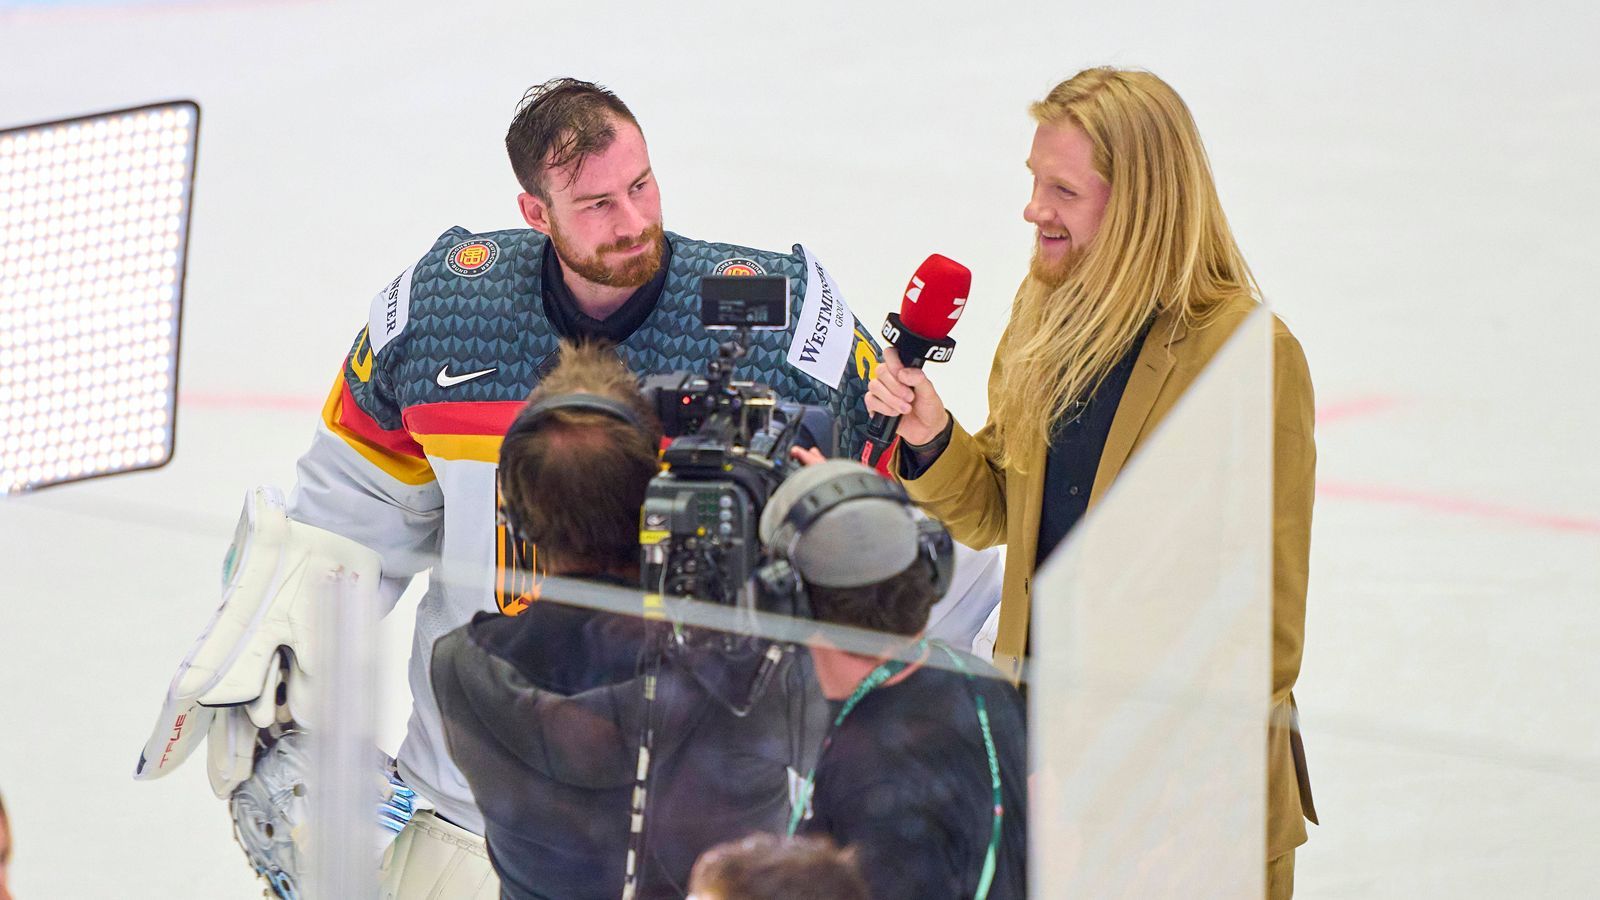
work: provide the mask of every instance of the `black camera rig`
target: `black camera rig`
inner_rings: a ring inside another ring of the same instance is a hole
[[[767,385],[733,379],[735,365],[746,352],[749,330],[787,330],[789,306],[787,279],[781,276],[708,276],[702,280],[702,313],[707,329],[729,329],[732,338],[722,343],[704,375],[682,372],[648,376],[642,390],[654,406],[669,442],[663,453],[663,471],[650,482],[641,514],[641,583],[650,592],[688,596],[729,605],[758,606],[751,578],[763,556],[756,532],[760,514],[772,492],[796,466],[789,453],[793,447],[816,447],[831,456],[838,452],[836,425],[827,409],[782,400]]]

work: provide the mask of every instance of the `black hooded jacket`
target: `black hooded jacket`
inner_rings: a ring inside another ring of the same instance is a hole
[[[621,894],[629,839],[630,803],[647,707],[654,727],[640,898],[683,897],[692,864],[701,852],[722,841],[784,828],[790,811],[791,771],[810,771],[828,715],[804,651],[784,650],[767,686],[745,715],[736,714],[761,669],[768,644],[703,635],[684,644],[664,625],[651,637],[640,619],[538,602],[517,618],[485,613],[436,642],[431,675],[452,757],[466,776],[484,816],[489,852],[508,900],[614,898]],[[646,706],[641,673],[660,657],[655,702]]]

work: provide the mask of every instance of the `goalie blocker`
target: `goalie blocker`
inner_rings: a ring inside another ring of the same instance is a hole
[[[326,602],[375,602],[380,563],[377,554],[356,542],[288,518],[279,491],[263,485],[249,492],[233,541],[224,559],[222,603],[176,671],[154,730],[140,756],[134,775],[139,780],[157,779],[180,766],[207,737],[207,776],[217,797],[228,800],[237,838],[251,864],[279,898],[296,898],[305,864],[306,791],[299,788],[310,774],[303,739],[321,717],[313,687],[321,667],[317,623],[319,608]],[[413,792],[394,774],[392,761],[375,749],[372,776],[379,834],[400,832],[413,817]]]
[[[223,565],[223,594],[221,604],[174,675],[155,728],[133,773],[141,780],[158,778],[182,764],[209,733],[208,772],[214,793],[225,799],[250,775],[257,731],[273,727],[278,717],[277,696],[286,679],[295,685],[285,701],[289,716],[301,727],[316,727],[312,688],[319,666],[315,621],[317,597],[327,596],[336,578],[348,579],[361,599],[375,599],[380,560],[375,552],[351,540],[287,518],[282,494],[264,485],[251,491]]]

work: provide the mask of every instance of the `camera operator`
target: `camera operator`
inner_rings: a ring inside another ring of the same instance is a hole
[[[762,512],[761,540],[789,571],[763,574],[768,581],[792,580],[818,621],[903,636],[916,660],[908,663],[890,652],[874,657],[818,644],[811,651],[821,692],[831,702],[831,727],[808,785],[810,816],[793,815],[789,830],[827,836],[855,851],[876,900],[948,898],[1023,898],[1026,894],[1026,786],[1024,709],[1017,690],[988,665],[943,643],[919,637],[948,576],[950,538],[941,525],[917,514],[901,488],[854,461],[830,460],[807,466],[780,486]]]
[[[452,758],[467,777],[484,818],[490,855],[506,898],[616,898],[630,882],[639,897],[683,897],[694,859],[715,844],[761,830],[778,831],[789,813],[790,771],[809,767],[824,724],[825,707],[800,659],[762,643],[705,635],[689,639],[667,623],[561,605],[550,590],[518,617],[482,613],[435,644],[432,674]],[[546,376],[502,442],[499,477],[510,528],[539,547],[541,566],[553,575],[615,585],[638,585],[640,507],[656,467],[661,429],[620,360],[603,347],[563,345],[558,366]],[[650,776],[634,790],[642,767]]]

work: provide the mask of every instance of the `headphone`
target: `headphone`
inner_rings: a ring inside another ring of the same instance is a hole
[[[499,469],[503,471],[506,465],[506,449],[513,439],[530,434],[560,411],[568,411],[601,413],[626,423],[643,432],[649,430],[629,406],[615,399],[589,393],[577,392],[546,397],[524,407],[513,420],[502,439],[500,452]],[[510,503],[499,503],[501,516],[511,533],[520,540],[528,541],[522,524],[518,521]]]
[[[941,522],[918,511],[901,485],[880,475],[875,471],[864,468],[860,471],[840,474],[812,487],[795,500],[767,542],[769,560],[754,573],[759,586],[766,596],[774,598],[794,597],[797,611],[809,616],[809,604],[805,602],[804,579],[792,561],[792,555],[800,539],[813,524],[825,514],[847,503],[865,499],[887,499],[905,506],[916,521],[916,560],[922,564],[935,595],[941,596],[948,591],[954,572],[953,540]]]

